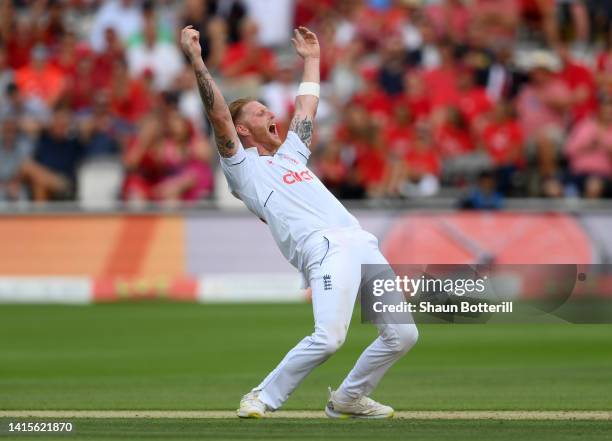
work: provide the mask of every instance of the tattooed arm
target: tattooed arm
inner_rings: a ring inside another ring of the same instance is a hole
[[[302,82],[309,82],[320,83],[320,50],[318,41],[316,35],[304,27],[294,30],[294,37],[292,40],[297,52],[304,60],[304,70]],[[296,98],[295,105],[295,113],[290,125],[289,130],[295,132],[306,146],[310,147],[313,131],[313,121],[316,114],[319,98],[312,95],[301,95]]]
[[[234,155],[239,145],[239,140],[227,105],[222,94],[214,82],[213,79],[201,57],[201,48],[199,42],[199,32],[194,29],[189,25],[182,30],[181,37],[181,45],[184,51],[190,60],[195,74],[200,95],[208,118],[214,130],[215,138],[219,153],[223,157],[230,157]]]

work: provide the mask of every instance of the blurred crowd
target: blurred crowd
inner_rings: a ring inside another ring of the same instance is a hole
[[[0,0],[0,200],[69,200],[102,197],[137,203],[195,201],[215,197],[218,177],[216,154],[191,70],[177,43],[178,31],[188,23],[200,31],[203,57],[229,101],[242,96],[256,96],[275,113],[281,132],[288,127],[302,68],[289,43],[294,26],[305,25],[317,33],[321,44],[322,93],[313,148],[313,167],[325,184],[340,198],[419,198],[454,194],[465,208],[501,208],[506,197],[569,197],[604,198],[612,196],[612,0],[187,0],[183,1],[91,0]]]

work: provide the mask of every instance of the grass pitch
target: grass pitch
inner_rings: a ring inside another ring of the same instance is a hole
[[[18,434],[6,438],[17,440],[33,440],[84,439],[92,441],[113,440],[229,440],[348,440],[382,440],[457,441],[491,440],[502,441],[533,440],[544,441],[563,441],[606,440],[612,430],[612,422],[570,421],[551,422],[547,421],[498,421],[494,420],[472,421],[461,420],[451,421],[411,420],[369,421],[335,421],[315,419],[251,420],[209,420],[159,419],[137,420],[115,419],[111,420],[89,419],[73,419],[74,433],[53,435],[27,434]]]
[[[313,329],[310,305],[202,305],[159,303],[132,303],[88,306],[0,306],[0,410],[234,410],[241,396],[264,377],[290,348]],[[560,325],[422,325],[419,344],[389,372],[373,396],[399,410],[612,410],[612,326]],[[267,421],[156,419],[116,420],[74,419],[79,439],[176,439],[181,438],[236,439],[245,437],[252,439],[396,439],[406,435],[413,439],[578,439],[604,439],[612,430],[610,421],[443,421],[405,420],[379,422],[276,419]],[[361,352],[377,334],[374,327],[354,321],[345,345],[334,357],[316,370],[291,397],[284,408],[290,410],[322,410],[328,384],[337,387]]]

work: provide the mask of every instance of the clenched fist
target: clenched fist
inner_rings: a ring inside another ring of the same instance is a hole
[[[193,26],[189,25],[184,28],[181,33],[181,46],[186,55],[192,60],[197,57],[201,57],[201,48],[199,39],[200,35],[198,31],[193,28]]]

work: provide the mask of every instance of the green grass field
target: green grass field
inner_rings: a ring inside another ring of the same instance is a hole
[[[76,307],[64,306],[0,306],[0,410],[234,410],[241,396],[260,381],[298,340],[312,330],[310,305],[203,305],[160,303],[133,303]],[[373,396],[399,410],[612,410],[612,325],[422,325],[419,344],[389,372]],[[76,419],[77,435],[78,439],[171,439],[188,438],[231,439],[397,439],[402,434],[413,439],[538,439],[604,439],[612,433],[612,421],[426,421],[402,420],[383,422],[272,419],[264,421],[155,419],[145,420],[112,420]],[[343,349],[313,373],[287,402],[285,409],[322,410],[328,385],[337,386],[363,349],[377,334],[372,326],[360,324],[356,316]],[[21,433],[14,439],[29,439]]]

